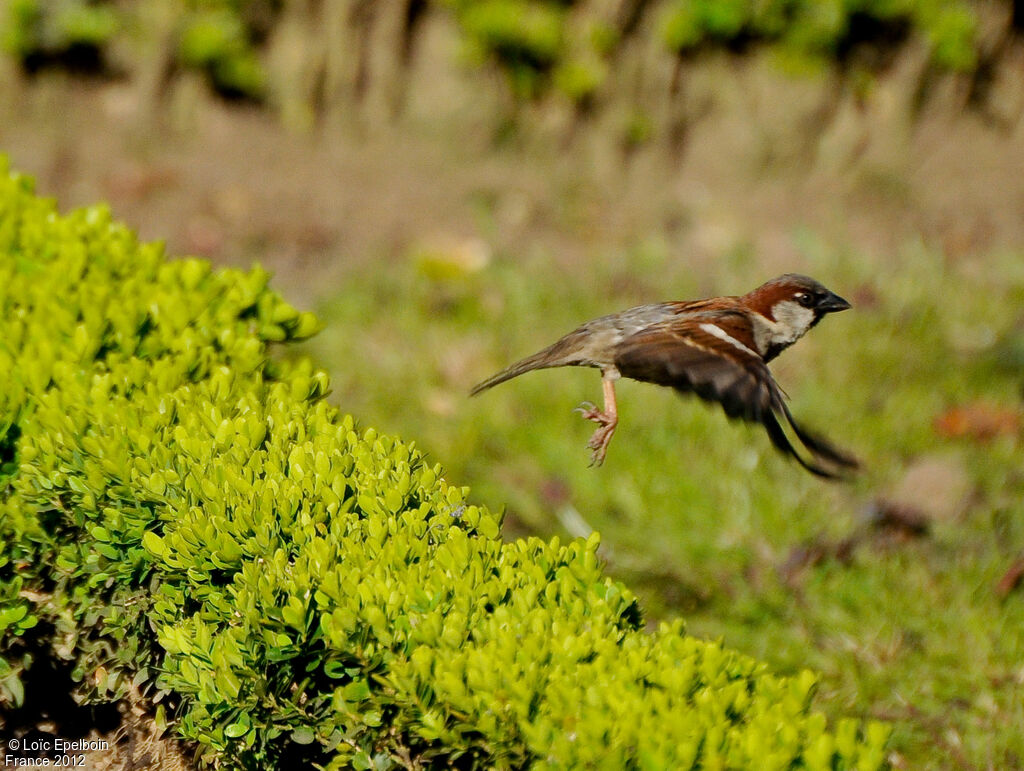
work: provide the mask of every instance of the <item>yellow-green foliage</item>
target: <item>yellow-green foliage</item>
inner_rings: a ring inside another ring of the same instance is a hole
[[[202,260],[165,261],[157,245],[141,245],[101,207],[57,216],[52,203],[32,196],[29,182],[4,171],[0,175],[0,458],[4,463],[0,485],[0,701],[21,702],[21,676],[40,653],[72,661],[80,695],[93,701],[116,700],[133,687],[160,703],[157,717],[200,745],[204,760],[232,768],[300,767],[314,761],[336,768],[448,767],[469,768],[878,768],[888,728],[843,721],[831,731],[809,704],[816,680],[808,671],[792,679],[774,677],[751,659],[684,635],[678,623],[648,634],[631,593],[601,574],[596,541],[502,543],[497,517],[467,502],[467,490],[450,486],[411,444],[361,430],[324,400],[326,377],[308,366],[278,367],[267,359],[267,343],[302,338],[316,325],[269,290],[263,272],[212,271]]]

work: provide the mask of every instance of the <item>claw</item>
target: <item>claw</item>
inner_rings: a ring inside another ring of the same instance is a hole
[[[587,445],[588,449],[596,451],[600,449],[605,440],[605,435],[609,433],[608,427],[602,427],[595,431],[594,433],[588,441]]]
[[[616,423],[609,423],[604,425],[596,431],[588,442],[587,447],[592,450],[592,454],[591,461],[589,465],[593,467],[602,465],[607,449],[615,430]]]
[[[590,402],[584,402],[573,410],[578,412],[586,419],[597,423],[603,426],[616,422],[616,418],[599,409]]]

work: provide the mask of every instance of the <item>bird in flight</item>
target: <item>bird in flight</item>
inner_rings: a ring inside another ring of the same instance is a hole
[[[531,370],[567,366],[586,366],[601,369],[604,401],[603,410],[586,401],[576,410],[599,426],[587,445],[592,451],[591,465],[601,465],[618,422],[614,382],[623,377],[670,387],[681,393],[694,393],[704,401],[720,403],[728,416],[762,424],[776,448],[816,475],[834,479],[859,466],[856,459],[798,425],[785,402],[785,396],[766,365],[828,314],[851,308],[848,302],[813,279],[797,274],[784,274],[741,296],[725,296],[693,301],[675,301],[644,305],[589,321],[545,349],[519,361],[472,388],[472,396]],[[787,425],[811,458],[798,453],[782,425]]]

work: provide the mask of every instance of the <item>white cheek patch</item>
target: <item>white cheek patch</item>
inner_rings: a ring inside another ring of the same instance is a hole
[[[771,330],[771,342],[778,344],[789,344],[794,342],[806,333],[814,322],[815,315],[813,310],[806,308],[793,301],[785,300],[774,305],[772,310],[775,320]]]
[[[700,329],[752,356],[759,356],[754,351],[740,341],[730,335],[721,328],[711,323],[701,323]]]

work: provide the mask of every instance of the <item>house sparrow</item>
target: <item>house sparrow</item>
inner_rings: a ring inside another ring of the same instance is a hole
[[[831,478],[840,476],[838,470],[820,464],[853,470],[858,461],[797,425],[786,404],[784,395],[766,365],[820,321],[825,314],[851,308],[849,303],[811,278],[788,273],[766,283],[746,295],[644,305],[590,321],[543,350],[516,363],[472,388],[473,395],[534,369],[567,366],[598,367],[602,373],[604,410],[586,401],[576,410],[599,426],[587,445],[593,451],[591,465],[601,465],[618,422],[614,385],[620,376],[671,387],[682,393],[693,392],[703,400],[720,402],[729,417],[762,423],[774,445],[816,475]],[[780,423],[780,415],[812,456],[809,461],[798,453]]]

